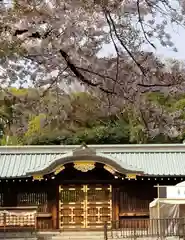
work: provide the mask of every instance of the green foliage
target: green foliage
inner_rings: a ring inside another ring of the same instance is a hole
[[[22,145],[23,143],[20,138],[19,138],[16,136],[3,136],[1,140],[0,141],[0,145],[3,145],[1,146],[6,145],[8,146],[9,145]]]
[[[47,145],[57,144],[55,145],[62,144],[81,144],[85,142],[87,144],[122,144],[126,143],[125,144],[129,142],[129,130],[127,125],[121,125],[117,122],[113,123],[108,122],[107,124],[95,126],[91,128],[86,128],[76,129],[76,133],[72,133],[69,131],[60,131],[46,132],[39,135],[33,135],[28,138],[27,139],[25,143],[27,144],[40,145],[49,144]]]
[[[160,143],[177,142],[182,141],[184,134],[184,129],[177,137],[169,136],[161,131],[156,135],[152,136],[147,128],[148,121],[152,122],[156,124],[154,108],[158,109],[162,109],[162,112],[166,112],[167,116],[177,111],[180,111],[179,120],[185,119],[184,109],[185,105],[184,96],[166,96],[160,93],[155,93],[145,94],[145,100],[143,108],[150,108],[147,110],[141,111],[132,104],[122,107],[122,106],[112,113],[106,108],[102,100],[88,93],[80,92],[69,95],[56,96],[56,92],[50,91],[44,97],[38,101],[38,91],[34,89],[20,89],[12,88],[8,90],[16,99],[12,98],[9,99],[3,98],[2,104],[0,108],[1,126],[0,124],[1,137],[0,145],[43,145],[76,144],[112,144],[147,143]],[[21,100],[25,96],[29,99],[21,110],[17,109],[17,98]],[[159,117],[159,124],[161,120]]]
[[[95,126],[91,128],[87,128],[76,132],[74,135],[67,138],[63,141],[63,144],[81,144],[84,142],[87,144],[121,144],[128,143],[129,141],[129,133],[128,126],[126,125],[121,125],[117,122],[113,123],[108,122],[107,124]]]
[[[44,122],[46,118],[46,115],[44,114],[40,114],[37,116],[32,116],[29,122],[28,123],[28,129],[26,133],[25,132],[25,137],[32,137],[34,135],[39,135],[43,134],[44,130]]]
[[[37,134],[27,137],[24,138],[24,145],[60,145],[61,143],[62,138],[63,134],[64,133],[54,132],[50,131],[52,132],[45,133],[47,132],[40,134],[42,135],[35,135]]]
[[[184,110],[185,108],[185,98],[184,98],[177,100],[174,105],[174,109],[180,110]]]
[[[160,107],[165,107],[165,109],[170,111],[171,110],[172,110],[173,106],[176,102],[176,99],[168,94],[165,94],[161,92],[149,92],[151,93],[147,93],[146,96],[147,100],[155,104]]]

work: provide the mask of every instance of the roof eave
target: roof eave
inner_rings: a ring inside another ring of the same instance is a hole
[[[88,147],[97,151],[98,152],[106,153],[111,152],[141,152],[185,152],[185,144],[133,144],[121,145],[118,144],[114,145],[88,145]],[[28,145],[24,146],[0,146],[0,154],[10,154],[31,153],[29,154],[36,153],[66,153],[73,150],[82,147],[79,145],[43,145],[45,146],[38,145],[40,146],[34,145]]]

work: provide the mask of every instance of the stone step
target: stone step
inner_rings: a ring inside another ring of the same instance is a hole
[[[63,231],[65,232],[61,232],[60,235],[63,236],[95,236],[99,237],[100,236],[104,236],[104,232],[103,231],[99,232],[91,231],[79,231],[81,232],[77,231],[76,232],[74,231],[69,231],[71,232],[67,231]]]
[[[105,237],[103,235],[99,236],[95,236],[91,235],[93,236],[87,235],[89,236],[83,235],[79,235],[75,236],[65,235],[66,236],[62,235],[57,235],[59,236],[53,236],[52,239],[56,239],[60,238],[64,239],[66,238],[70,239],[68,238],[73,239],[86,239],[90,238],[93,239],[91,238],[95,239],[99,240],[97,239],[102,239]]]
[[[104,240],[104,235],[103,231],[61,231],[63,232],[47,233],[43,233],[43,232],[39,234],[39,240]]]
[[[72,238],[70,237],[66,238],[68,237],[62,238],[64,237],[60,237],[56,238],[52,238],[51,240],[78,240],[83,238],[74,238],[76,237]],[[88,237],[89,238],[84,238],[82,239],[89,240],[104,240],[103,236],[102,238],[98,238]]]
[[[52,240],[62,240],[60,239],[65,240],[78,240],[82,239],[87,240],[103,240],[104,238],[104,236],[98,236],[100,237],[96,236],[63,236],[59,235],[61,236],[54,236],[53,235]]]
[[[73,237],[78,238],[86,238],[90,237],[97,238],[97,239],[101,237],[104,237],[104,235],[89,235],[91,234],[87,235],[77,235],[79,234],[75,235],[73,235],[67,234],[69,235],[65,234],[66,235],[59,234],[61,235],[56,235],[52,237],[59,237],[57,236],[66,237],[71,237],[75,238]]]
[[[101,230],[101,232],[85,231],[76,232],[72,231],[70,232],[66,232],[64,231],[57,235],[52,237],[52,240],[62,240],[60,239],[65,240],[103,240],[104,238],[104,234]]]
[[[87,240],[103,240],[104,238],[103,237],[95,238],[92,236],[91,238],[90,236],[85,238],[81,238],[69,237],[71,236],[67,237],[57,236],[59,237],[52,237],[52,240],[78,240],[82,239]]]

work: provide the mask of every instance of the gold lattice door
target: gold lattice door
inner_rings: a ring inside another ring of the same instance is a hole
[[[62,228],[84,228],[85,226],[85,212],[86,208],[85,199],[86,188],[83,184],[78,186],[60,186],[59,189],[59,227]]]
[[[87,214],[86,225],[87,228],[101,228],[103,227],[105,222],[110,223],[111,223],[112,217],[112,189],[111,185],[87,185],[87,202],[86,209]]]
[[[110,223],[112,218],[112,190],[111,185],[81,185],[69,186],[59,186],[59,228],[99,228],[103,227],[105,222]]]

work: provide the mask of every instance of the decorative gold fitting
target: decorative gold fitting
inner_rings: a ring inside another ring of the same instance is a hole
[[[41,181],[43,178],[43,176],[41,175],[33,175],[33,179],[36,180],[37,180]]]
[[[65,169],[66,168],[62,165],[63,166],[59,166],[59,167],[55,169],[54,174],[56,175]]]
[[[95,163],[93,162],[75,162],[74,164],[74,168],[78,170],[79,171],[83,172],[87,172],[93,170],[95,167]]]
[[[126,178],[131,179],[136,179],[137,177],[138,176],[134,173],[130,173],[132,174],[126,174]]]
[[[111,167],[106,165],[104,167],[105,171],[106,170],[112,174],[114,175],[116,171]]]

